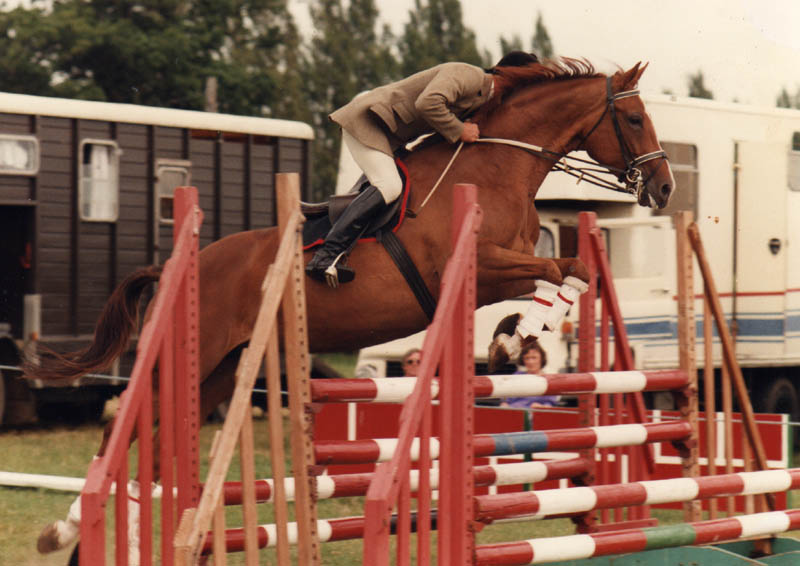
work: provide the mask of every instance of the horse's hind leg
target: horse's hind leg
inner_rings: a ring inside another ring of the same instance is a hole
[[[209,376],[204,379],[201,385],[201,423],[206,419],[219,403],[229,398],[235,385],[234,375],[240,350],[236,349],[225,358]],[[40,553],[50,553],[65,548],[77,540],[80,527],[80,496],[78,496],[71,505],[65,520],[58,520],[46,526],[42,531],[37,542],[37,548]],[[160,454],[158,433],[154,432],[153,454],[154,460],[153,481],[160,480]],[[95,457],[98,458],[104,455],[116,418],[112,418],[105,426],[101,444]],[[70,559],[70,564],[76,564],[80,546],[76,545]],[[129,507],[129,523],[134,523],[137,511]],[[157,396],[154,403],[154,419],[159,414]]]
[[[71,505],[65,520],[58,520],[46,526],[41,532],[37,541],[37,549],[41,554],[50,553],[65,548],[77,540],[79,533],[81,509],[81,499],[79,495]],[[104,427],[103,438],[95,458],[99,458],[104,454],[116,419],[112,418]]]

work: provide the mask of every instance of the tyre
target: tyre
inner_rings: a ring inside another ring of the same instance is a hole
[[[781,377],[773,380],[762,390],[758,404],[760,411],[767,413],[784,413],[789,415],[791,421],[796,422],[800,416],[800,399],[797,391],[792,381],[784,377]]]

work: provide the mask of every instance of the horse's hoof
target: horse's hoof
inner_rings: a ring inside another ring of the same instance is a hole
[[[489,345],[488,360],[488,366],[487,370],[489,374],[493,374],[497,372],[499,368],[506,364],[509,359],[508,355],[503,346],[495,340]]]
[[[37,549],[39,553],[46,554],[63,549],[77,538],[78,532],[77,528],[71,528],[69,523],[59,520],[46,526],[41,532],[37,541]]]
[[[521,337],[515,332],[513,336],[503,333],[499,333],[495,338],[489,348],[488,370],[490,374],[495,373],[500,370],[503,366],[519,356],[521,345]]]

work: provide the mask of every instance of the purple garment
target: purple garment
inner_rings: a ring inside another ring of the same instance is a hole
[[[543,405],[556,406],[558,405],[559,397],[558,395],[544,395],[542,396],[518,397],[510,397],[505,399],[504,401],[509,407],[520,408],[529,408],[532,403],[538,403]],[[528,374],[528,371],[518,371],[513,375],[519,375]]]

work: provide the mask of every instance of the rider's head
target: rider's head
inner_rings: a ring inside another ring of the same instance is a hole
[[[497,67],[518,67],[525,66],[539,62],[538,58],[535,54],[521,51],[511,51],[502,57],[494,67],[488,71],[493,73]]]

